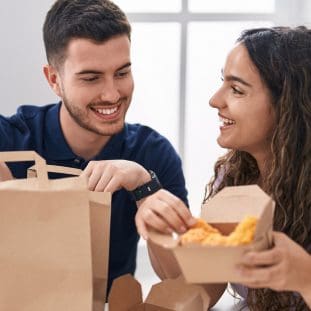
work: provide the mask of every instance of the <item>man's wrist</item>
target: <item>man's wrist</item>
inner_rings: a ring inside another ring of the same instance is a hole
[[[147,182],[133,190],[131,193],[136,201],[138,201],[156,192],[162,188],[162,186],[156,175],[153,171],[149,170],[149,173],[151,178],[152,179]]]

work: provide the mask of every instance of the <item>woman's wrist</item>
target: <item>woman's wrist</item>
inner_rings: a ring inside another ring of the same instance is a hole
[[[308,279],[303,282],[303,286],[301,290],[300,289],[300,293],[302,297],[310,308],[311,308],[311,255],[307,255],[309,256],[306,259],[306,266],[305,275],[308,276]]]
[[[311,286],[309,289],[309,292],[306,292],[304,295],[302,292],[302,297],[310,309],[311,307]]]

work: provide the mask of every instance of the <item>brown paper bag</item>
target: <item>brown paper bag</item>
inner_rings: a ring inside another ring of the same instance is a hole
[[[93,292],[93,304],[92,311],[103,311],[105,306],[107,286],[108,276],[109,250],[111,207],[111,195],[108,193],[93,192],[89,191],[91,240],[92,260]],[[82,171],[74,168],[51,165],[47,165],[47,171],[49,172],[72,175],[80,175]],[[28,169],[28,177],[36,177],[36,168],[34,166]]]
[[[48,180],[45,161],[34,152],[29,151],[25,152],[0,152],[0,161],[34,161],[38,177],[34,178],[6,181],[0,183],[0,276],[0,310],[17,311],[81,311],[87,311],[92,309],[92,276],[90,210],[89,205],[90,195],[87,189],[85,180],[77,177]],[[98,193],[93,196],[101,195]]]

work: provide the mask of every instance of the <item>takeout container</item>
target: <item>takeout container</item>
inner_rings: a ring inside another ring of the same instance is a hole
[[[228,187],[223,189],[202,206],[200,217],[218,229],[223,234],[227,235],[231,233],[239,222],[243,220],[245,216],[254,216],[258,219],[255,232],[254,239],[250,244],[237,246],[214,246],[194,244],[181,246],[178,239],[174,239],[172,235],[161,234],[156,232],[150,232],[149,237],[150,241],[162,247],[172,251],[179,265],[185,280],[190,283],[212,283],[239,282],[243,281],[237,272],[236,267],[242,254],[250,250],[261,250],[269,248],[272,244],[272,230],[274,206],[274,201],[261,188],[256,185]]]
[[[174,279],[168,279],[154,285],[152,287],[144,303],[143,301],[141,285],[134,277],[128,274],[114,280],[111,289],[108,300],[109,306],[109,311],[202,311],[208,309],[210,299],[202,287],[198,285],[186,284],[182,277]]]

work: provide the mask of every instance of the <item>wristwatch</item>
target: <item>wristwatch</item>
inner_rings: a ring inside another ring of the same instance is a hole
[[[131,192],[136,202],[154,193],[162,188],[162,186],[155,173],[151,170],[149,170],[150,176],[151,176],[151,180],[148,182],[138,187],[132,191]]]

